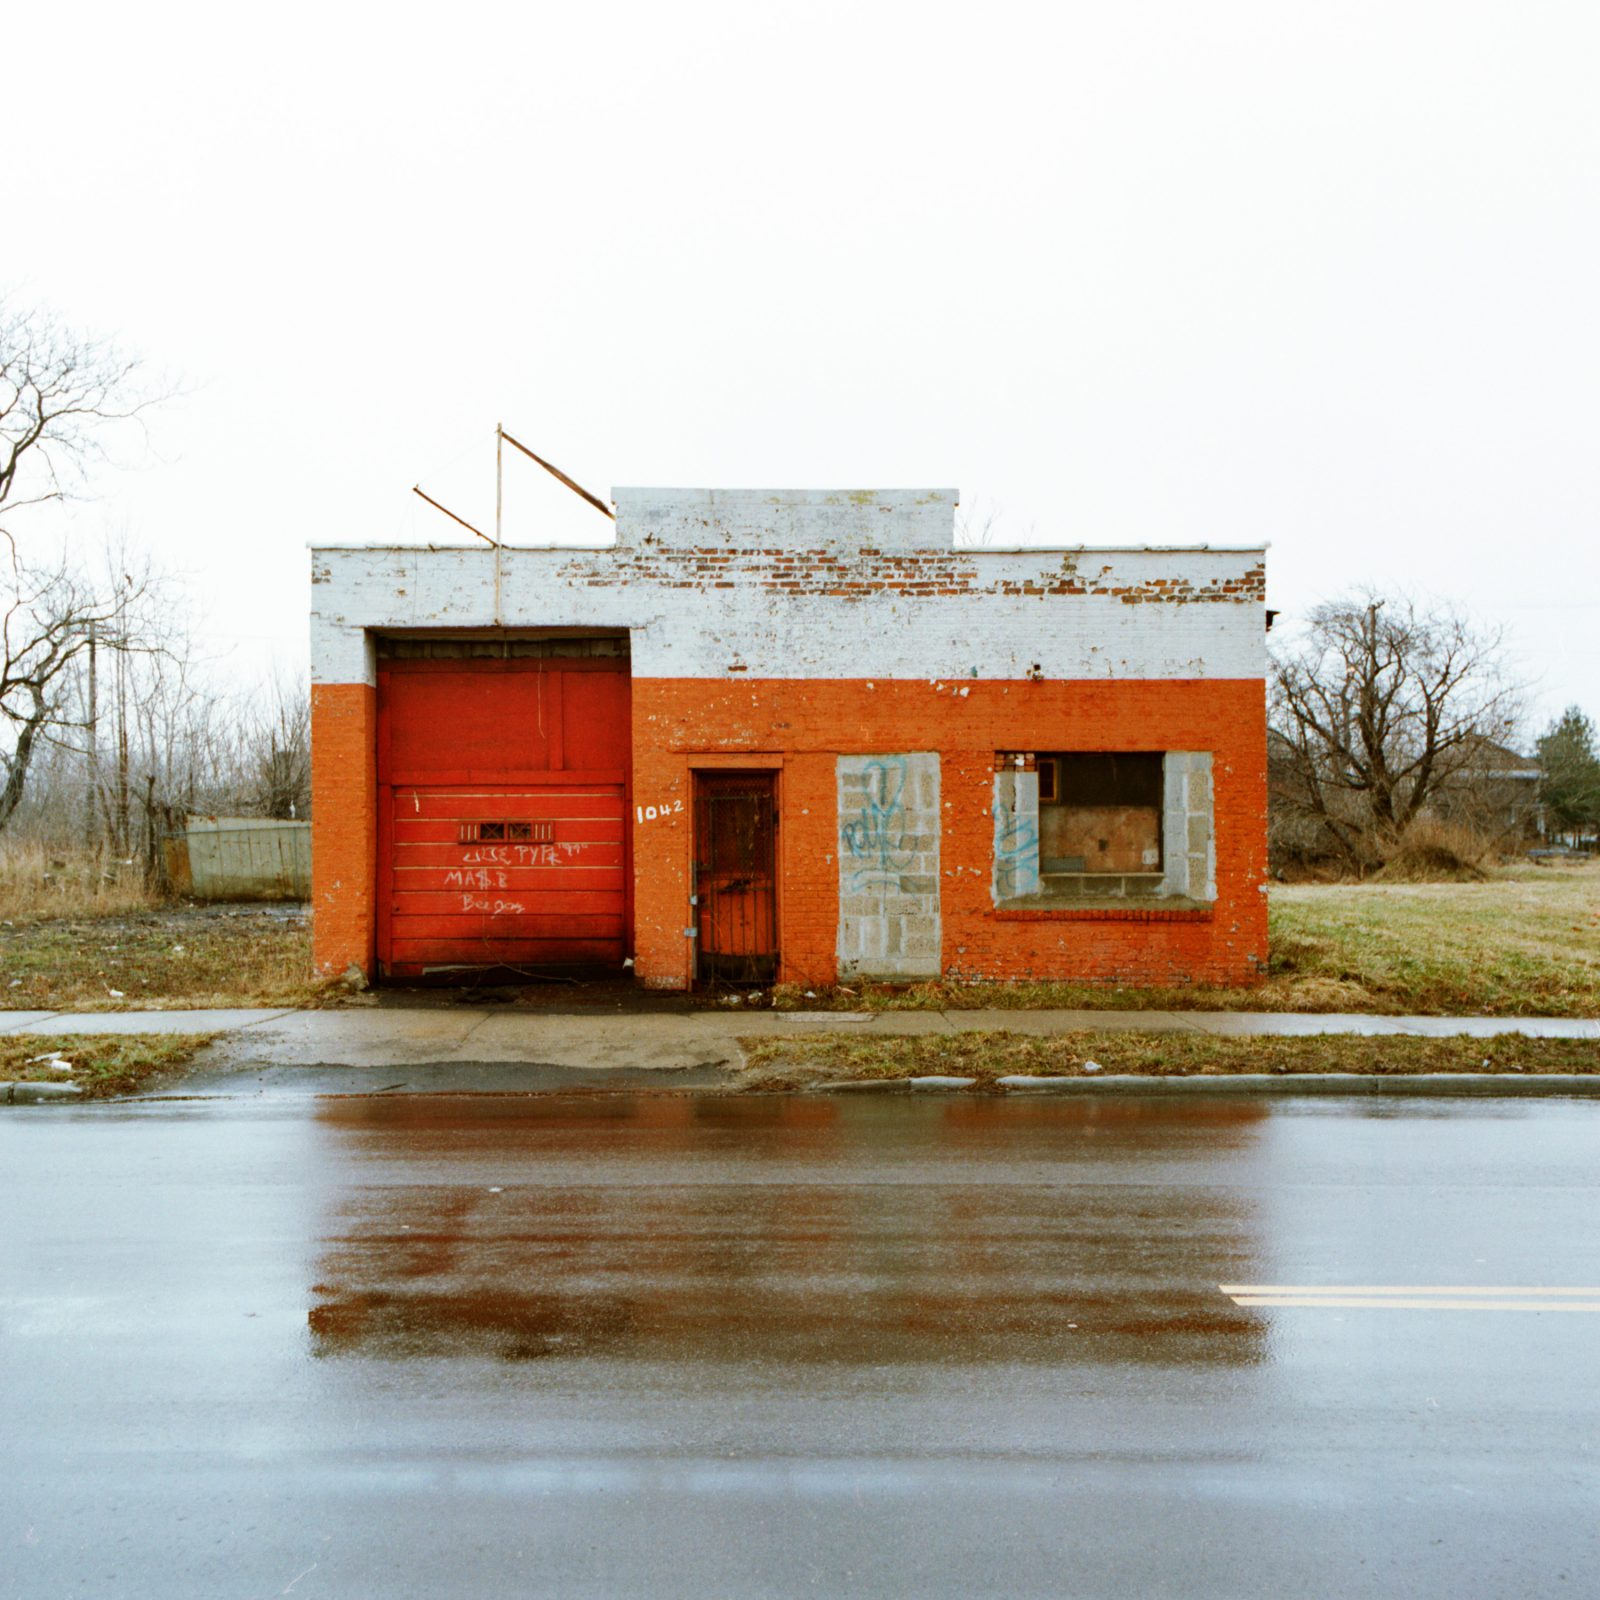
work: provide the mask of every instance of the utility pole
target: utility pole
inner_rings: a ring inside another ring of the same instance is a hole
[[[92,851],[98,839],[97,813],[99,784],[98,777],[97,714],[97,644],[95,623],[92,619],[88,625],[87,781],[87,794],[85,814],[85,841]]]
[[[502,520],[503,498],[503,452],[504,432],[502,423],[496,422],[496,488],[494,546],[494,623],[497,628],[502,625]]]
[[[118,801],[116,846],[118,858],[124,858],[131,854],[131,820],[128,721],[127,653],[124,643],[119,643],[117,650],[117,713],[118,758],[117,797]]]

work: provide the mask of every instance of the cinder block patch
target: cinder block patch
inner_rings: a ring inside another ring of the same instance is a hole
[[[940,973],[940,759],[936,753],[839,756],[837,765],[839,839],[840,911],[837,945],[840,976],[935,977]]]

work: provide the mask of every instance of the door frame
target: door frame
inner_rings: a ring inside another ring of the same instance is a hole
[[[776,753],[715,753],[691,754],[687,760],[690,796],[685,888],[688,923],[696,929],[696,937],[689,942],[688,987],[691,991],[702,986],[705,981],[700,976],[700,906],[691,900],[696,894],[696,864],[698,857],[698,800],[703,778],[710,776],[771,775],[773,806],[773,922],[775,943],[773,983],[783,981],[785,940],[784,903],[786,831],[783,825],[784,756]]]

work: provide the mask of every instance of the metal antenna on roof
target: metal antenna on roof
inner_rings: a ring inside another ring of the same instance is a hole
[[[414,484],[413,492],[452,520],[492,545],[497,544],[494,540],[421,490],[420,486]]]
[[[611,520],[615,521],[615,512],[605,502],[584,488],[560,469],[540,456],[501,428],[499,432],[501,438],[542,467],[559,481]]]
[[[502,624],[501,581],[502,569],[503,446],[504,434],[502,425],[497,420],[496,431],[496,488],[495,511],[494,566],[494,625],[499,628]]]

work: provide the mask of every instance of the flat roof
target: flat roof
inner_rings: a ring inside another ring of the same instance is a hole
[[[1271,541],[1243,544],[1192,543],[1144,543],[988,545],[960,544],[920,547],[906,553],[953,554],[1104,553],[1195,553],[1244,554],[1264,552],[1272,548]],[[481,542],[396,544],[376,542],[325,544],[308,542],[305,548],[315,551],[437,551],[466,549],[493,550],[492,544]],[[546,544],[504,543],[501,548],[507,551],[603,551],[629,547],[609,542],[602,544]]]

